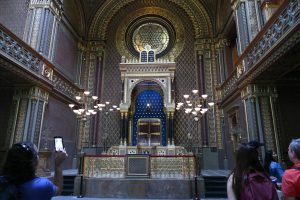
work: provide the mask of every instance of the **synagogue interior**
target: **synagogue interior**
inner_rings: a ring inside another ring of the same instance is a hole
[[[72,179],[73,185],[69,194],[91,197],[122,198],[150,198],[187,199],[197,195],[203,197],[226,196],[226,187],[218,191],[209,187],[209,181],[214,185],[218,180],[208,180],[209,176],[226,179],[235,164],[235,153],[240,144],[255,140],[263,144],[260,150],[260,156],[271,149],[278,161],[285,167],[291,166],[288,156],[288,146],[291,140],[300,137],[300,0],[11,0],[0,0],[0,165],[2,169],[8,149],[15,143],[28,140],[37,146],[39,153],[38,173],[43,176],[49,176],[53,170],[54,137],[63,137],[63,146],[69,155],[63,166],[64,170],[77,170]]]

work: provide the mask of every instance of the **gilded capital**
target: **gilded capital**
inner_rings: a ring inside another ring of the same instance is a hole
[[[63,9],[63,4],[61,0],[30,0],[29,8],[31,9],[40,8],[47,8],[51,10],[55,15],[58,19],[59,20],[60,20],[62,15]]]
[[[102,51],[103,53],[105,49],[105,45],[104,41],[90,41],[88,44],[88,50],[92,53],[97,55],[101,54],[100,55],[102,54]]]

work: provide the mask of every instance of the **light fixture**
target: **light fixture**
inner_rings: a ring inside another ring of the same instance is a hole
[[[72,103],[68,105],[72,110],[77,117],[82,120],[85,121],[90,117],[97,114],[98,111],[106,110],[106,112],[108,111],[119,110],[118,106],[114,105],[110,108],[109,109],[108,106],[110,103],[111,102],[107,101],[104,103],[100,103],[99,99],[98,101],[98,96],[93,95],[92,96],[90,91],[85,91],[80,94],[76,96],[75,95],[76,102],[77,100],[77,105],[76,105],[73,103]],[[106,107],[107,107],[107,109],[102,109]]]
[[[198,90],[192,90],[192,95],[184,94],[183,96],[185,100],[185,103],[179,102],[177,103],[176,110],[179,110],[184,107],[185,113],[188,114],[192,114],[195,116],[202,117],[209,109],[210,108],[214,106],[214,102],[212,101],[210,101],[208,102],[209,95],[207,94],[202,94],[200,95]]]
[[[192,117],[192,121],[195,121],[196,125],[196,134],[199,139],[199,144],[195,139],[195,144],[199,145],[200,143],[200,137],[202,142],[202,146],[206,146],[207,144],[207,137],[204,132],[199,133],[199,123],[201,118],[207,113],[209,109],[213,108],[213,107],[215,103],[213,102],[211,97],[207,94],[199,94],[199,90],[192,90],[192,95],[186,94],[183,95],[183,102],[181,102],[181,101],[177,103],[176,108],[177,111],[184,110],[184,113]],[[190,151],[192,151],[192,144],[193,140],[189,138],[191,138],[191,133],[188,133],[187,138],[189,139],[190,143]],[[191,124],[189,131],[193,131],[192,125]]]

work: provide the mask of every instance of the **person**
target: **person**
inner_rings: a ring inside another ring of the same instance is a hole
[[[248,143],[243,143],[243,145],[246,145],[251,147],[257,150],[258,151],[260,150],[258,149],[262,146],[264,146],[264,143],[261,143],[255,140],[251,140],[253,141],[249,141]]]
[[[55,167],[54,180],[53,184],[49,179],[41,177],[37,177],[35,174],[38,163],[38,154],[37,149],[35,145],[29,142],[22,142],[15,144],[9,149],[5,163],[2,171],[1,182],[5,183],[0,191],[0,199],[36,200],[50,200],[53,196],[61,193],[63,184],[62,168],[61,165],[68,155],[64,149],[61,151],[55,152],[54,157]]]
[[[283,196],[284,194],[286,200],[295,200],[300,199],[300,138],[292,140],[288,148],[288,154],[290,161],[295,164],[289,169],[285,171],[282,180],[282,188]]]
[[[246,200],[250,199],[255,200],[278,200],[277,193],[275,187],[265,172],[263,167],[260,162],[258,158],[258,153],[256,149],[247,145],[241,144],[236,153],[236,165],[231,174],[229,175],[227,183],[227,192],[228,200]]]
[[[271,179],[274,183],[280,183],[282,182],[282,178],[284,171],[280,163],[276,162],[273,156],[273,152],[270,150],[265,153],[264,163],[264,167],[266,171],[269,175]]]

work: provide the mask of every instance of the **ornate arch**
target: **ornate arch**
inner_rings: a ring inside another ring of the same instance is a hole
[[[168,96],[167,90],[163,84],[155,78],[142,78],[144,79],[140,79],[136,81],[129,87],[127,92],[128,92],[127,94],[126,101],[128,108],[130,107],[131,103],[131,98],[132,92],[136,86],[140,83],[144,81],[151,81],[155,83],[159,86],[163,93],[163,96],[164,104],[166,104],[168,100],[167,98]]]
[[[114,15],[121,9],[131,3],[141,4],[133,0],[121,0],[123,1],[115,0],[110,0],[112,1],[107,1],[100,7],[96,13],[94,18],[92,21],[89,32],[89,39],[99,39],[105,41],[106,39],[108,26]],[[195,33],[195,37],[198,38],[212,37],[212,24],[208,14],[203,5],[197,0],[181,1],[183,0],[170,0],[170,1],[184,10],[187,14],[193,25]],[[149,1],[149,3],[154,5],[156,4],[152,3],[157,1]],[[161,0],[157,2],[162,2]]]

